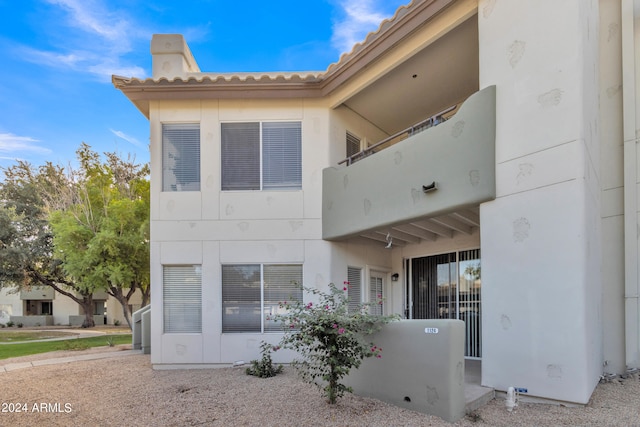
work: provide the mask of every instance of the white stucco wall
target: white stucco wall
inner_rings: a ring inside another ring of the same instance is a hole
[[[480,1],[479,7],[480,87],[496,84],[497,88],[496,171],[497,199],[481,206],[481,226],[483,281],[483,351],[482,384],[504,390],[510,386],[527,388],[529,394],[586,404],[601,374],[602,338],[600,227],[599,141],[597,129],[598,1],[567,0],[562,2],[531,0],[516,2]]]

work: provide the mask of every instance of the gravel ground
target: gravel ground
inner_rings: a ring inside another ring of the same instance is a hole
[[[635,426],[640,426],[640,381],[637,376],[621,381],[599,384],[589,404],[583,407],[571,407],[522,403],[511,413],[506,412],[503,400],[496,399],[474,413],[453,424],[447,423],[439,418],[395,407],[376,400],[349,395],[339,400],[337,405],[328,405],[321,397],[317,388],[301,382],[290,367],[275,378],[262,379],[245,375],[243,368],[226,368],[202,370],[153,371],[147,354],[36,367],[0,373],[0,409],[9,410],[8,404],[26,404],[27,412],[17,413],[0,412],[0,426],[87,426],[91,425],[114,426],[313,426],[514,426]],[[12,359],[0,360],[3,364],[126,348],[94,349],[81,352],[58,352]],[[42,402],[50,412],[36,412]]]

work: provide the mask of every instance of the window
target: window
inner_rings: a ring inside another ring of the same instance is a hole
[[[370,314],[379,316],[383,315],[384,295],[383,291],[384,285],[384,279],[383,275],[372,272],[370,277],[369,296],[370,310]]]
[[[349,313],[356,313],[360,311],[362,300],[362,294],[361,290],[362,286],[361,275],[362,271],[360,268],[352,267],[348,267],[347,272],[347,277],[348,283],[347,287],[348,293],[348,309]]]
[[[302,180],[301,163],[301,122],[249,122],[247,123],[222,123],[221,128],[222,172],[222,191],[245,190],[277,190],[300,189]]]
[[[223,306],[222,329],[223,333],[244,332],[277,332],[282,331],[281,326],[272,320],[266,318],[280,313],[279,303],[286,301],[302,301],[302,290],[299,286],[302,282],[302,265],[276,265],[242,264],[240,265],[222,265],[222,290]]]
[[[202,300],[201,277],[201,266],[197,265],[185,265],[181,266],[163,266],[163,327],[164,333],[201,333],[202,329]]]
[[[346,136],[346,157],[350,157],[360,152],[361,151],[360,146],[361,142],[359,138],[347,131]]]
[[[162,170],[163,176],[162,191],[200,191],[200,128],[199,124],[162,124]]]

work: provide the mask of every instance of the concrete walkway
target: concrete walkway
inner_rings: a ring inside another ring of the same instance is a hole
[[[83,354],[57,358],[53,358],[23,362],[9,363],[4,365],[0,365],[0,374],[16,370],[34,367],[68,363],[111,358],[116,358],[134,355],[141,355],[144,353],[140,350],[124,350],[120,351],[114,351],[98,353]]]

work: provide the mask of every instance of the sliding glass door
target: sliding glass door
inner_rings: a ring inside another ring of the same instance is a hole
[[[481,284],[480,249],[466,251],[454,252],[418,258],[414,258],[407,262],[408,272],[409,317],[416,319],[459,319],[465,321],[465,357],[481,358]]]

